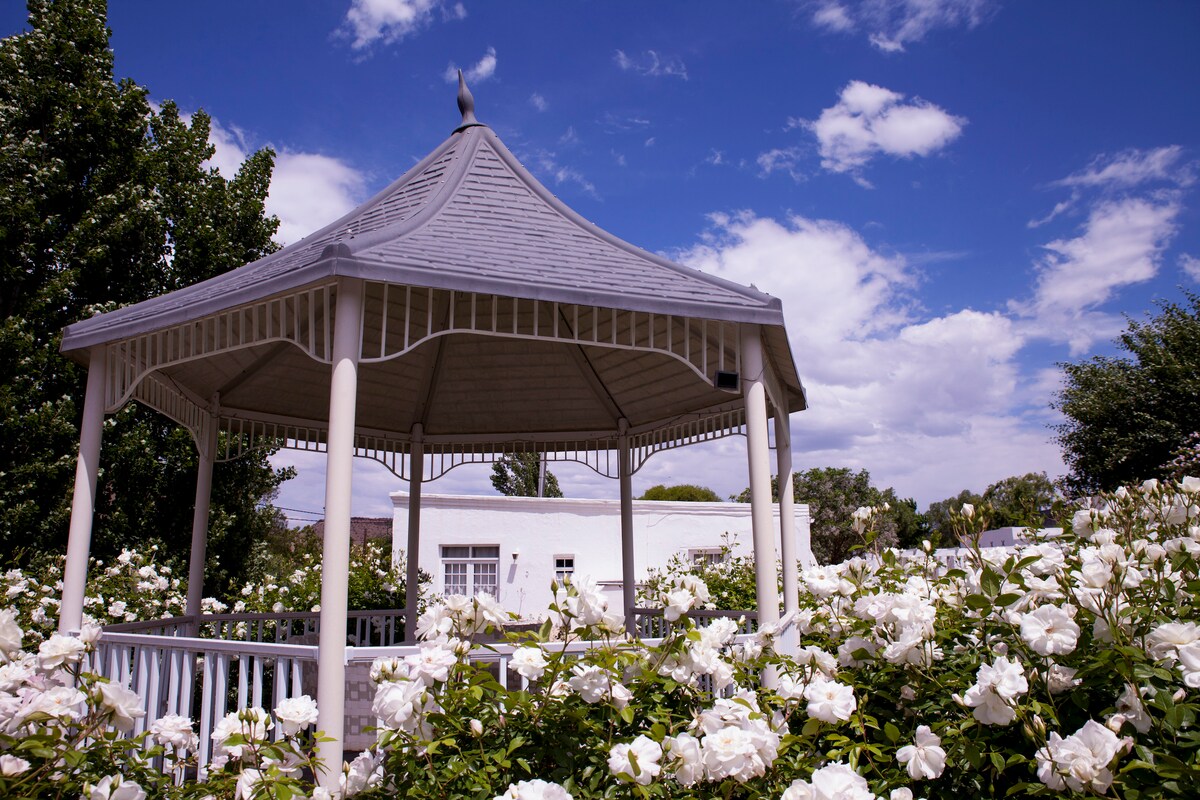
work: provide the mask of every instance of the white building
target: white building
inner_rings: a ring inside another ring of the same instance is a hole
[[[433,577],[433,591],[438,594],[488,592],[494,594],[506,609],[529,619],[543,616],[552,599],[550,581],[570,574],[576,580],[589,576],[606,592],[613,610],[622,607],[620,501],[601,499],[434,495],[422,494],[419,566]],[[639,583],[646,578],[649,568],[664,568],[675,554],[687,560],[718,557],[727,541],[736,555],[752,555],[751,508],[748,503],[633,501],[635,572]],[[813,563],[810,545],[810,519],[807,505],[795,504],[796,551],[802,567]],[[404,550],[407,543],[408,493],[393,492],[393,552]],[[779,506],[774,506],[774,530],[779,531]]]

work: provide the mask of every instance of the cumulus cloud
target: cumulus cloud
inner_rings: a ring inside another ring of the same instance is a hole
[[[755,284],[782,300],[793,351],[810,397],[811,408],[793,419],[798,466],[869,466],[875,479],[925,503],[942,498],[947,486],[981,488],[1006,475],[1044,469],[1055,475],[1062,469],[1056,448],[1049,443],[1043,415],[1030,422],[1030,408],[1045,409],[1049,388],[1040,378],[1025,378],[1016,359],[1026,340],[1019,325],[1007,314],[964,309],[937,316],[924,315],[912,298],[921,277],[907,257],[874,250],[857,231],[839,222],[796,216],[778,220],[742,213],[712,215],[712,227],[698,246],[674,255],[683,262],[737,282]],[[655,469],[672,471],[674,463],[667,459]],[[714,469],[713,486],[724,486]]]
[[[945,147],[960,135],[967,120],[952,115],[935,105],[919,99],[905,102],[905,95],[861,81],[853,81],[842,90],[838,104],[823,110],[818,120],[798,122],[817,137],[823,168],[838,173],[848,173],[865,184],[860,172],[871,159],[880,154],[906,158],[929,155]]]
[[[614,55],[614,61],[620,69],[650,76],[674,77],[688,80],[687,67],[679,57],[662,55],[654,50],[647,50],[639,56],[631,56],[618,49]]]
[[[1177,219],[1182,207],[1175,198],[1126,197],[1121,199],[1101,201],[1094,206],[1077,236],[1052,240],[1042,246],[1045,253],[1036,264],[1037,276],[1033,299],[1010,303],[1010,309],[1028,320],[1033,332],[1045,338],[1068,342],[1073,355],[1082,352],[1097,338],[1110,336],[1122,326],[1120,320],[1097,310],[1122,287],[1147,281],[1157,274],[1164,250],[1178,229]]]
[[[497,66],[497,58],[495,48],[490,46],[485,53],[473,66],[463,69],[464,77],[469,83],[480,83],[494,76]],[[457,82],[457,75],[459,68],[454,62],[450,62],[443,74],[443,79],[449,83]]]
[[[1200,259],[1184,252],[1179,257],[1178,263],[1180,268],[1194,281],[1200,282]]]
[[[539,112],[543,112],[547,110],[549,106],[547,100],[540,94],[535,92],[530,96],[529,101],[532,106]]]
[[[463,19],[467,14],[465,7],[461,2],[450,3],[445,0],[353,0],[340,29],[341,34],[351,37],[351,47],[356,50],[366,49],[377,43],[390,44],[398,41],[429,25],[439,16],[444,20]]]
[[[857,2],[833,0],[819,0],[810,4],[812,23],[818,28],[829,32],[848,33],[861,30],[866,33],[871,44],[883,52],[903,52],[907,45],[920,42],[934,29],[960,27],[973,28],[982,23],[996,9],[993,0],[861,0]]]
[[[277,154],[266,206],[267,213],[279,217],[280,225],[275,237],[281,244],[293,243],[351,210],[362,198],[366,183],[364,174],[339,159],[319,154],[298,152],[282,149]],[[233,177],[250,152],[245,134],[235,127],[226,127],[213,119],[209,139],[215,150],[213,157],[207,162],[227,178]]]

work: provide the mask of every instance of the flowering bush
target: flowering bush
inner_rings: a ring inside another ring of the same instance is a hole
[[[158,563],[158,547],[153,545],[148,553],[125,550],[109,563],[93,558],[89,561],[87,590],[84,601],[84,613],[88,621],[101,625],[183,615],[186,604],[186,581],[176,577],[170,565]],[[62,586],[63,557],[59,556],[28,570],[10,569],[0,575],[0,588],[4,593],[6,603],[15,611],[17,620],[31,641],[38,642],[48,637],[56,630]]]
[[[702,627],[689,617],[712,591],[693,576],[678,576],[660,587],[659,601],[675,619],[670,636],[652,645],[629,636],[592,583],[557,585],[550,616],[539,631],[507,635],[512,651],[506,674],[479,657],[480,640],[509,617],[490,597],[451,597],[426,609],[417,626],[423,641],[415,653],[374,662],[374,713],[382,723],[376,745],[342,768],[340,796],[435,798],[769,798],[783,800],[836,800],[1085,795],[1129,798],[1192,797],[1200,775],[1196,690],[1200,688],[1200,628],[1194,603],[1200,588],[1200,480],[1187,478],[1172,484],[1149,483],[1092,500],[1063,534],[1003,550],[969,548],[962,568],[940,564],[929,546],[914,556],[890,551],[804,572],[798,617],[804,645],[791,657],[775,654],[777,629],[739,638],[734,620],[719,618]],[[0,781],[41,769],[39,781],[59,776],[89,800],[141,797],[134,791],[118,796],[126,780],[154,796],[192,790],[143,772],[137,751],[94,725],[128,726],[135,712],[128,695],[86,677],[37,681],[33,669],[65,675],[88,642],[53,637],[34,656],[14,654],[21,638],[12,612],[0,612],[0,648],[11,662],[0,668]],[[324,793],[307,782],[315,766],[298,731],[316,717],[311,702],[300,697],[270,717],[261,709],[242,710],[217,725],[215,779],[194,793],[237,798]],[[53,727],[67,717],[79,752],[70,758],[29,724]],[[188,749],[186,720],[156,730],[153,747]],[[952,517],[961,535],[975,541],[982,518],[966,507]],[[868,509],[854,518],[868,543],[876,515]],[[49,693],[35,716],[18,712]],[[87,734],[75,733],[89,713],[95,722]]]
[[[262,613],[319,610],[321,587],[321,564],[319,551],[305,550],[296,554],[290,563],[279,563],[279,574],[267,574],[259,580],[245,584],[232,604],[232,613],[251,612]],[[369,541],[351,546],[348,585],[348,606],[350,610],[396,609],[405,607],[406,566],[403,558],[393,564],[390,542]],[[422,571],[420,585],[427,586],[431,579]]]
[[[663,570],[650,568],[646,581],[639,589],[638,603],[645,607],[657,607],[663,605],[661,598],[670,586],[686,576],[692,576],[702,581],[708,589],[709,596],[696,608],[735,610],[748,610],[756,608],[756,591],[753,558],[734,554],[734,541],[727,538],[720,549],[720,557],[714,560],[687,561],[679,555],[674,555]]]
[[[144,800],[154,798],[246,800],[257,796],[284,799],[311,791],[310,777],[319,767],[312,754],[315,737],[302,731],[316,722],[316,705],[306,696],[282,701],[273,718],[260,708],[233,713],[220,721],[212,736],[217,756],[207,783],[200,785],[183,779],[195,773],[198,742],[192,721],[175,715],[156,720],[139,736],[129,735],[144,715],[141,698],[128,688],[95,676],[84,669],[101,632],[93,625],[85,625],[79,638],[52,634],[41,641],[36,653],[22,650],[23,636],[13,608],[0,609],[0,798],[81,798],[85,800]],[[278,737],[269,735],[278,723]]]

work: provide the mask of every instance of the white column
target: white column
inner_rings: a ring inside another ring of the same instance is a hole
[[[785,615],[798,609],[798,573],[794,513],[794,473],[792,464],[791,435],[789,417],[785,410],[777,406],[775,410],[775,421],[780,522],[780,529],[783,593],[783,606]],[[797,650],[799,642],[797,629],[793,626],[784,638],[784,646],[790,654]]]
[[[416,641],[416,627],[418,615],[419,581],[420,506],[424,467],[423,440],[423,426],[418,423],[413,426],[411,437],[409,504],[408,509],[407,564],[406,570],[405,641],[411,643]]]
[[[104,345],[96,345],[90,354],[83,412],[80,428],[80,446],[78,454],[58,628],[60,633],[78,632],[81,627],[96,491],[104,412],[104,398],[106,386],[106,349]]]
[[[201,604],[203,596],[206,549],[210,511],[213,468],[217,444],[217,420],[215,415],[207,415],[204,420],[198,444],[198,462],[189,569],[187,601],[185,612],[188,616],[197,617],[201,614]],[[198,619],[192,623],[192,636],[198,635]]]
[[[622,419],[620,423],[619,450],[619,474],[621,518],[622,582],[622,598],[626,629],[633,632],[635,621],[632,610],[635,606],[636,597],[632,501],[632,486],[631,482],[632,462],[626,420]]]
[[[330,740],[319,743],[318,754],[326,766],[319,782],[330,791],[337,790],[343,756],[345,684],[345,656],[348,604],[347,596],[358,361],[362,323],[362,282],[358,279],[342,279],[337,287],[328,427],[324,534],[317,688],[318,728]]]
[[[774,524],[771,491],[769,441],[767,423],[766,389],[764,383],[764,363],[759,329],[758,325],[742,324],[741,329],[741,380],[745,404],[748,466],[752,521],[752,532],[756,577],[756,595],[759,621],[762,626],[776,623],[780,618],[774,540]]]

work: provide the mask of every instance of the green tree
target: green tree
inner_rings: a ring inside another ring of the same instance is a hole
[[[983,495],[964,489],[956,495],[930,504],[925,512],[926,521],[929,528],[931,538],[936,546],[957,546],[951,522],[951,513],[959,511],[965,503],[977,507],[981,507],[983,503]]]
[[[1009,477],[990,485],[983,494],[983,500],[990,508],[992,527],[1043,527],[1058,497],[1053,484],[1044,472]]]
[[[810,516],[811,545],[814,557],[821,563],[838,563],[854,555],[858,546],[864,544],[863,536],[853,530],[852,515],[859,507],[889,508],[878,514],[876,542],[882,546],[897,546],[902,528],[908,537],[919,541],[925,529],[915,510],[915,501],[902,501],[907,504],[903,509],[892,488],[879,489],[871,485],[869,472],[865,469],[855,472],[848,468],[811,468],[794,476],[794,502],[808,504]],[[772,477],[772,499],[778,501],[778,480]],[[749,502],[749,488],[733,499],[739,502]]]
[[[664,501],[700,502],[721,502],[721,498],[710,488],[687,484],[668,486],[660,484],[651,487],[644,492],[639,500]]]
[[[115,82],[103,0],[29,0],[29,31],[0,41],[0,442],[0,549],[20,558],[23,544],[34,542],[40,550],[64,549],[86,372],[58,355],[62,327],[96,312],[135,302],[211,277],[270,252],[277,221],[263,215],[274,155],[265,150],[252,155],[230,181],[202,164],[211,154],[208,117],[201,112],[184,122],[173,103],[152,111],[144,88],[127,79]],[[102,557],[124,548],[159,543],[169,558],[186,558],[195,480],[195,453],[189,435],[161,416],[141,407],[127,406],[106,422],[92,551]],[[218,466],[214,476],[210,587],[228,586],[239,579],[253,543],[270,526],[270,516],[256,507],[287,475],[271,470],[263,450],[251,458]]]
[[[506,496],[519,496],[534,497],[538,496],[539,472],[542,468],[542,461],[538,453],[520,453],[502,456],[493,463],[492,484],[497,491]],[[556,477],[546,468],[542,496],[547,497],[564,497]]]
[[[1129,319],[1126,330],[1115,342],[1126,355],[1114,357],[1094,357],[1081,363],[1060,363],[1065,383],[1052,405],[1067,418],[1055,431],[1070,473],[1063,482],[1068,492],[1089,494],[1150,478],[1168,477],[1174,459],[1200,429],[1200,295],[1188,293],[1186,304],[1160,302],[1159,313],[1143,322]]]

